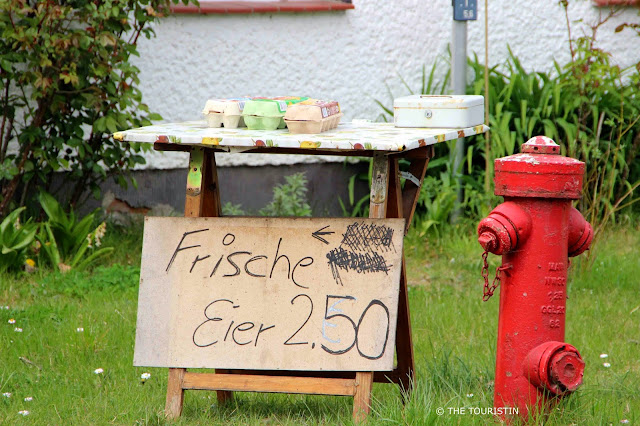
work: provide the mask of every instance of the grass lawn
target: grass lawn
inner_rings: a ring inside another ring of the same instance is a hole
[[[165,424],[163,413],[168,370],[132,367],[135,331],[141,235],[140,229],[107,233],[104,244],[116,246],[117,253],[89,272],[71,272],[64,275],[47,271],[22,276],[0,275],[0,376],[0,393],[11,393],[10,397],[0,395],[0,424]],[[370,424],[492,424],[492,416],[436,415],[436,407],[492,407],[498,294],[488,302],[482,303],[481,249],[473,237],[473,229],[464,227],[445,231],[447,237],[427,242],[415,235],[408,236],[406,246],[417,375],[415,390],[404,409],[397,386],[376,383]],[[588,269],[585,257],[573,261],[569,289],[566,340],[578,348],[587,364],[584,385],[546,418],[544,424],[620,424],[624,418],[631,424],[640,424],[640,225],[630,224],[610,230],[596,245]],[[237,393],[234,403],[218,408],[214,392],[186,391],[184,415],[176,424],[351,424],[351,399],[343,397],[305,396]],[[145,371],[152,375],[144,384],[140,378]],[[19,410],[29,410],[29,416],[20,415]],[[499,259],[493,255],[493,269]]]

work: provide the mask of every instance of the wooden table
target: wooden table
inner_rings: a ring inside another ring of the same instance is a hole
[[[161,124],[115,133],[114,138],[119,141],[153,143],[157,151],[184,151],[190,153],[189,168],[186,188],[185,217],[221,217],[220,195],[214,154],[218,152],[277,153],[373,157],[373,169],[371,185],[369,218],[405,218],[407,231],[411,223],[428,163],[433,156],[433,144],[486,132],[489,128],[485,125],[456,129],[418,129],[398,128],[386,123],[357,122],[339,125],[337,129],[317,135],[294,135],[285,130],[267,131],[254,131],[243,129],[207,128],[204,121]],[[372,382],[389,382],[399,384],[405,396],[410,393],[414,379],[414,361],[405,266],[403,261],[400,281],[398,315],[395,346],[397,363],[392,372],[273,371],[216,370],[215,374],[189,372],[184,368],[170,368],[165,411],[169,418],[179,418],[183,407],[184,389],[216,390],[219,403],[224,403],[233,397],[232,391],[271,392],[350,396],[354,397],[353,416],[356,421],[364,420],[370,410]],[[398,159],[409,160],[408,172],[400,173]],[[406,179],[403,187],[401,177]]]

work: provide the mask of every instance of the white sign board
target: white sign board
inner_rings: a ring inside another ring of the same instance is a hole
[[[134,362],[138,366],[237,369],[365,371],[387,371],[393,369],[395,336],[402,253],[404,219],[225,218],[146,218],[145,223]]]

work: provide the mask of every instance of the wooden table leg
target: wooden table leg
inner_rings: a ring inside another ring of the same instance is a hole
[[[355,391],[353,407],[353,418],[356,423],[365,421],[370,411],[372,386],[373,384],[373,372],[356,372],[355,383],[356,390]]]
[[[389,181],[389,157],[376,153],[373,158],[373,166],[371,187],[369,215],[370,218],[385,218],[387,213],[387,205]],[[371,393],[374,375],[374,372],[356,372],[356,393],[354,396],[353,417],[356,422],[360,422],[365,420],[370,411],[371,399]]]
[[[419,183],[419,185],[409,180],[405,181],[405,186],[402,192],[402,201],[403,205],[402,212],[406,220],[405,233],[410,228],[420,192],[420,188],[423,182],[429,161],[433,157],[434,153],[433,146],[426,146],[411,152],[407,158],[410,162],[409,169],[409,173],[413,175]]]
[[[165,414],[168,419],[177,419],[181,414],[183,408],[184,396],[183,384],[186,371],[186,368],[170,368],[169,372],[165,410]]]
[[[403,403],[412,390],[414,378],[414,358],[407,287],[405,259],[403,254],[399,291],[397,324],[396,333],[396,344],[397,366],[394,372],[403,393]],[[400,180],[399,159],[395,158],[390,160],[389,165],[389,193],[386,218],[398,218],[407,217],[404,213],[403,193]],[[417,196],[419,192],[419,187],[415,187],[418,191],[413,192],[417,200]],[[410,206],[415,209],[415,202]],[[420,179],[425,175],[419,173]],[[409,215],[408,221],[411,220]]]
[[[403,261],[400,282],[396,336],[396,345],[397,365],[396,372],[402,392],[403,402],[406,402],[406,399],[412,391],[415,377],[414,374],[415,369],[414,352],[413,347],[407,287],[405,259],[403,255]]]
[[[193,147],[190,152],[189,169],[187,181],[185,204],[185,217],[221,217],[221,207],[216,166],[214,152],[200,147]],[[181,415],[184,399],[184,389],[183,385],[186,372],[186,368],[170,368],[169,373],[165,411],[166,417],[175,419]],[[217,391],[218,403],[224,403],[232,399],[234,393],[227,391]],[[224,371],[215,370],[220,374]]]

